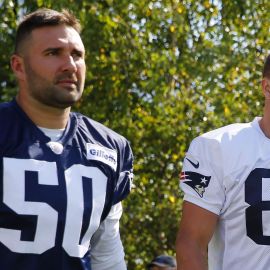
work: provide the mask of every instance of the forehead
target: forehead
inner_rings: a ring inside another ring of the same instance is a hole
[[[58,26],[47,26],[39,28],[33,30],[31,34],[31,40],[29,45],[35,49],[42,51],[47,48],[52,47],[60,47],[79,50],[84,51],[84,47],[83,43],[79,34],[74,28],[64,25],[60,25]]]

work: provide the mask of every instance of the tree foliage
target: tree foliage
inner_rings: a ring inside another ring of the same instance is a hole
[[[0,1],[1,16],[0,21],[0,56],[0,100],[7,100],[16,93],[16,84],[9,68],[9,57],[12,52],[16,24],[22,15],[39,7],[48,7],[56,9],[67,8],[73,11],[80,19],[83,26],[82,35],[87,52],[87,75],[84,96],[80,103],[74,108],[112,128],[128,138],[131,142],[135,157],[135,179],[133,192],[124,203],[125,212],[122,219],[121,230],[129,269],[144,270],[146,263],[156,255],[162,253],[174,254],[174,243],[181,212],[182,197],[178,187],[178,174],[181,169],[182,159],[192,138],[211,129],[234,122],[249,121],[255,116],[261,114],[263,103],[260,87],[261,71],[264,59],[268,53],[270,20],[268,14],[270,2],[265,0],[160,0],[154,1],[100,0],[84,1],[63,0],[11,1]]]

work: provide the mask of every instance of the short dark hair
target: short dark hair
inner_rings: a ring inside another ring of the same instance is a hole
[[[270,55],[268,55],[265,60],[263,68],[263,78],[269,78],[270,80]]]
[[[51,9],[45,8],[41,8],[25,16],[19,25],[17,31],[15,41],[15,53],[18,53],[23,42],[31,33],[34,29],[49,26],[67,25],[75,29],[79,34],[81,30],[81,26],[79,20],[68,10],[64,9],[60,12]]]

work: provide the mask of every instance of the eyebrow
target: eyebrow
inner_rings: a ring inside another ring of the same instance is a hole
[[[65,49],[62,47],[48,47],[50,48],[46,48],[45,50],[41,51],[45,54],[52,51],[62,51]],[[72,51],[72,52],[81,53],[83,56],[85,53],[85,51],[83,50],[78,49],[74,48]]]
[[[59,51],[64,50],[63,47],[51,47],[47,48],[41,52],[45,53],[53,51]]]

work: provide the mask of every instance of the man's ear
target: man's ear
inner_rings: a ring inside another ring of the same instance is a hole
[[[24,62],[22,57],[16,54],[13,54],[10,61],[11,67],[14,73],[18,80],[25,80],[25,73]]]
[[[261,82],[263,94],[265,97],[265,99],[269,99],[270,101],[270,80],[267,78],[263,78],[262,83]]]

